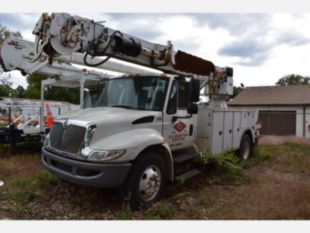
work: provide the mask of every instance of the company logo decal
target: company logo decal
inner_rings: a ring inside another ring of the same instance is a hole
[[[186,128],[186,124],[181,121],[180,121],[174,125],[173,128],[180,133],[181,132]]]

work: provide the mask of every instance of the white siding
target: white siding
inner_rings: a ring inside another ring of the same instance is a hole
[[[264,111],[296,111],[296,136],[303,137],[303,121],[304,117],[303,116],[303,107],[301,106],[264,106],[250,107],[244,106],[246,107],[237,106],[239,107],[231,107],[238,109],[238,108],[243,109],[256,109]],[[310,138],[310,131],[308,127],[310,127],[310,107],[306,107],[306,117],[305,132],[305,136],[308,138]]]
[[[310,138],[310,129],[309,131],[310,125],[310,107],[306,107],[306,128],[305,130],[306,134],[306,138]]]

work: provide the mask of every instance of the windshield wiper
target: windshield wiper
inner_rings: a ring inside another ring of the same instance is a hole
[[[125,105],[113,105],[110,107],[116,107],[130,109],[134,109],[134,107]]]

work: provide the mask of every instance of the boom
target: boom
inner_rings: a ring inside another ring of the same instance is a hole
[[[167,45],[163,45],[150,42],[105,26],[90,19],[75,16],[65,13],[54,13],[50,15],[43,13],[32,32],[36,35],[37,60],[44,52],[49,56],[51,61],[60,55],[70,55],[74,52],[84,53],[84,63],[89,66],[96,66],[102,64],[111,57],[163,71],[163,72],[181,75],[191,75],[208,76],[216,71],[215,65],[211,62],[179,50],[175,52],[172,44],[169,40]],[[91,62],[91,58],[98,56],[106,56],[106,59],[96,64]]]
[[[51,77],[55,76],[70,77],[68,76],[81,75],[84,71],[80,69],[65,63],[61,63],[55,62],[53,64],[49,64],[46,56],[42,56],[35,61],[33,61],[34,53],[33,49],[34,45],[33,43],[20,38],[9,38],[2,42],[1,46],[0,55],[0,60],[1,66],[4,71],[20,70],[24,75],[28,74],[37,73],[45,74]],[[93,71],[88,72],[89,78],[96,78],[101,76],[105,77],[109,77],[108,74],[101,73]]]
[[[60,56],[56,58],[53,64],[48,63],[48,58],[45,54],[41,54],[40,58],[35,59],[35,43],[19,38],[14,37],[10,37],[1,42],[0,59],[1,68],[5,71],[20,70],[24,74],[30,74],[36,72],[47,74],[51,76],[56,75],[63,76],[70,75],[74,75],[71,73],[81,73],[81,70],[68,64],[75,63],[73,64],[84,65],[83,58],[81,54],[77,53],[73,53],[67,56]],[[110,60],[97,67],[102,69],[111,71],[129,74],[131,73],[148,74],[158,74],[158,72],[150,70],[149,72],[144,69],[130,66],[113,61]],[[97,63],[103,60],[99,58],[93,59]],[[98,75],[100,73],[93,71],[90,72],[94,75]],[[108,76],[107,73],[103,75]]]

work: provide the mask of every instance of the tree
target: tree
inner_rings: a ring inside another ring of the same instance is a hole
[[[297,85],[306,85],[310,84],[310,77],[298,75],[299,74],[289,74],[291,75],[287,75],[279,79],[276,83],[276,85],[280,86]]]
[[[233,89],[233,94],[232,98],[233,98],[239,94],[242,90],[244,90],[245,87],[243,83],[241,83],[240,86],[234,86]]]
[[[11,77],[11,75],[6,75],[2,74],[0,80],[0,96],[8,97],[9,96],[12,94],[12,90],[13,90],[11,86],[12,86],[12,82],[10,81]]]
[[[25,98],[26,95],[26,91],[25,91],[24,87],[23,87],[19,85],[16,89],[16,97],[21,98]]]
[[[74,104],[78,104],[79,102],[79,95],[80,93],[78,88],[74,88],[56,87],[47,87],[47,89],[45,91],[45,98],[48,100],[50,100],[67,101]]]
[[[49,77],[47,76],[42,74],[34,73],[32,74],[27,76],[27,80],[28,86],[26,91],[25,94],[26,97],[32,99],[40,99],[41,81],[46,79]]]
[[[78,89],[59,87],[48,87],[45,91],[45,98],[46,100],[50,100],[67,101],[76,104],[80,103],[79,102],[79,91]],[[40,98],[41,82],[41,81],[46,79],[49,77],[46,75],[35,73],[32,74],[27,76],[28,87],[27,88],[25,95],[27,98],[38,99]]]

